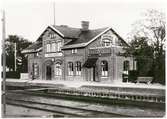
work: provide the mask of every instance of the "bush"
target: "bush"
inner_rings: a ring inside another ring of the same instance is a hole
[[[20,79],[20,72],[14,71],[8,71],[10,72],[6,72],[6,78],[11,78]],[[3,78],[3,71],[1,77]]]
[[[130,70],[129,73],[128,78],[129,82],[136,82],[138,76],[138,72],[135,70]]]

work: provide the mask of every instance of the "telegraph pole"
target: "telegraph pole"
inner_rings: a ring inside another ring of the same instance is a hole
[[[14,59],[15,63],[14,61],[15,65],[15,72],[17,69],[16,60],[17,58],[17,54],[16,56],[17,51],[16,47],[17,47],[16,43],[14,43]]]
[[[6,61],[5,46],[5,40],[6,36],[5,25],[5,11],[3,11],[2,26],[2,56],[3,70],[3,80],[2,85],[3,83],[2,88],[3,88],[2,95],[3,108],[2,109],[3,113],[2,111],[2,117],[5,117],[6,113]]]
[[[54,26],[55,24],[55,1],[53,4],[53,12],[54,22]]]

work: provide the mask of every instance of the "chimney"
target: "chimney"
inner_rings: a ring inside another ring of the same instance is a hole
[[[89,29],[89,21],[81,21],[82,32],[83,31],[88,31]]]

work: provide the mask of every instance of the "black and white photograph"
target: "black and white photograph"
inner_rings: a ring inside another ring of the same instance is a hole
[[[165,62],[166,50],[166,0],[74,0],[1,0],[0,5],[1,23],[0,27],[1,45],[1,118],[149,118],[166,118],[166,76],[166,66]]]

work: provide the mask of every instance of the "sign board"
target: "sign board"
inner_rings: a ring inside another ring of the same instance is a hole
[[[44,57],[59,57],[64,55],[61,53],[48,53],[44,55],[46,56]]]

